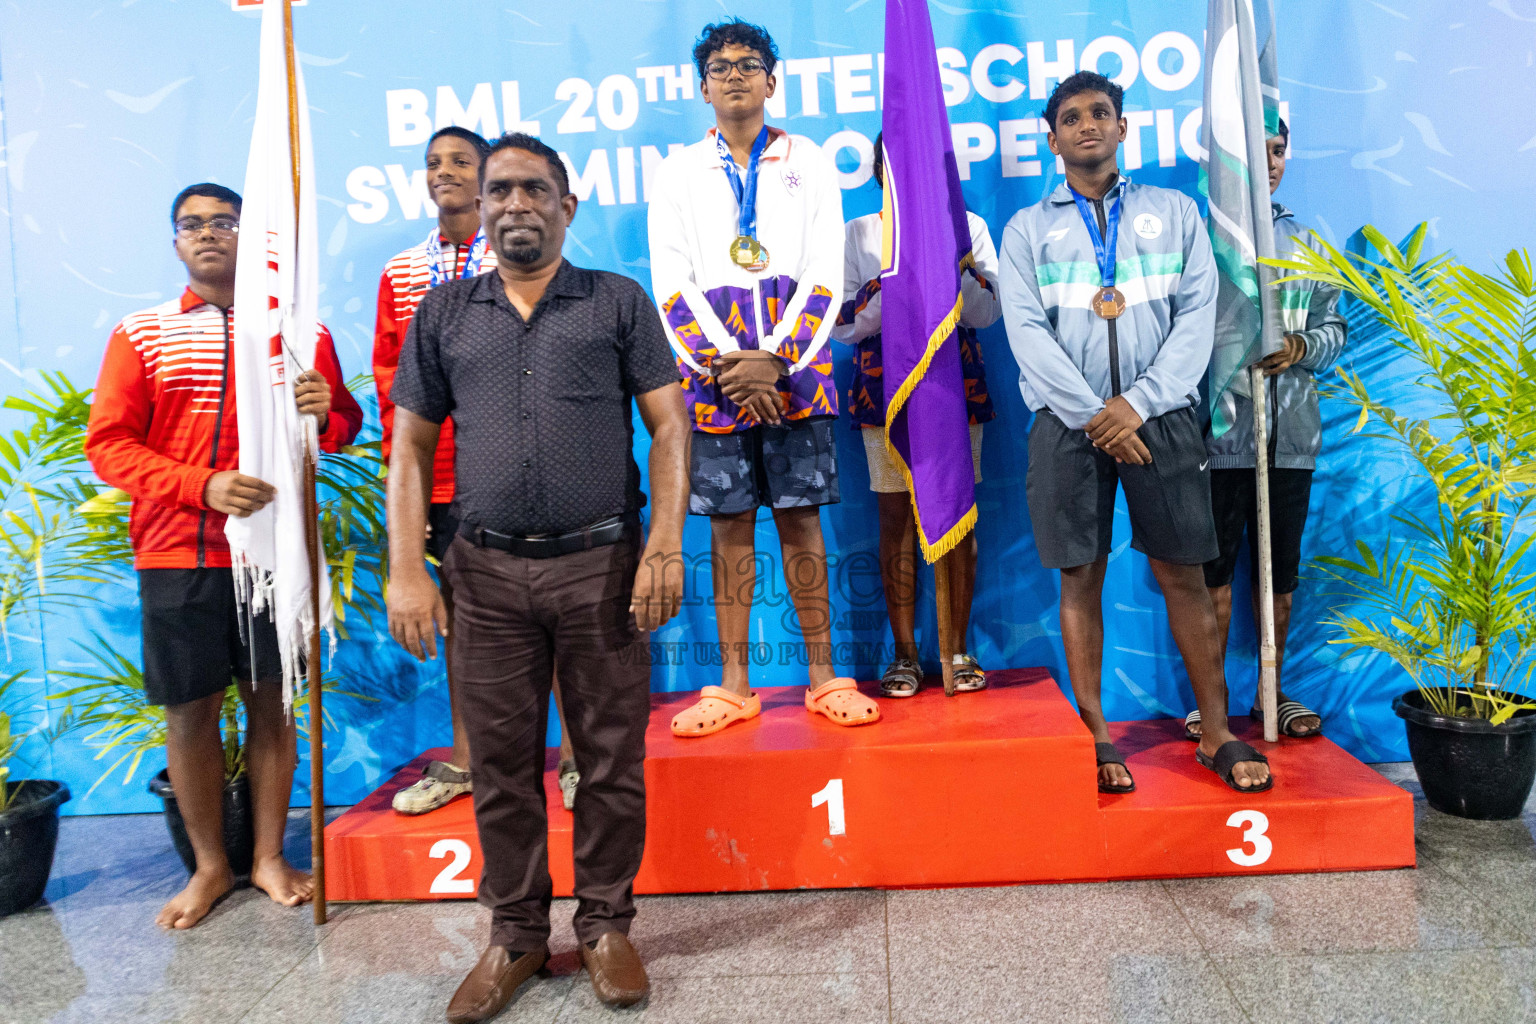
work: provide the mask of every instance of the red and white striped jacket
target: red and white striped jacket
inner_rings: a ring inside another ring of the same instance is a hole
[[[382,452],[387,464],[392,447],[392,431],[395,406],[390,396],[401,350],[412,318],[423,297],[431,287],[430,252],[435,230],[427,239],[398,254],[387,262],[380,279],[372,365],[378,397],[382,434]],[[431,503],[451,502],[454,495],[454,453],[453,424],[451,417],[443,422],[435,457]],[[457,279],[464,274],[470,255],[473,239],[460,243],[443,243],[441,256],[446,279]],[[487,246],[479,270],[480,274],[494,272],[498,266],[494,251]],[[452,271],[447,267],[450,250],[452,254]]]
[[[209,508],[203,495],[208,481],[216,472],[238,469],[239,448],[232,356],[233,315],[187,289],[178,299],[129,315],[115,328],[107,346],[90,414],[85,453],[99,477],[133,497],[130,528],[137,569],[228,567],[232,562],[224,531],[225,515]],[[363,420],[362,410],[346,388],[330,333],[320,324],[314,366],[326,377],[332,392],[331,413],[320,439],[322,450],[333,452],[354,438]]]

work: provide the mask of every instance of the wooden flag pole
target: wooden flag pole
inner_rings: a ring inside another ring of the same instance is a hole
[[[315,449],[306,444],[303,485],[306,523],[305,536],[310,582],[310,605],[311,627],[308,639],[307,670],[310,757],[313,900],[313,918],[316,926],[327,922],[324,838],[325,816],[324,791],[324,724],[322,702],[320,624],[321,613],[319,560],[321,556],[316,489],[317,466]],[[295,217],[295,251],[297,255],[301,186],[299,154],[300,134],[291,0],[282,0],[291,171]]]
[[[1272,560],[1266,379],[1261,364],[1249,367],[1250,394],[1253,413],[1255,452],[1257,536],[1250,540],[1257,545],[1260,593],[1259,598],[1260,665],[1258,695],[1264,722],[1264,737],[1267,742],[1278,742],[1277,709],[1278,665],[1273,603],[1273,565]],[[1241,90],[1250,202],[1254,217],[1254,240],[1261,325],[1260,357],[1277,350],[1281,347],[1280,319],[1272,269],[1261,261],[1275,256],[1271,212],[1261,88],[1256,90],[1244,86]],[[1245,68],[1239,79],[1246,77],[1250,68],[1257,84],[1258,63],[1254,17],[1250,3],[1235,4],[1236,31],[1239,47],[1239,65]]]
[[[1257,544],[1259,575],[1260,677],[1259,689],[1265,740],[1272,743],[1279,739],[1277,719],[1278,665],[1273,601],[1274,597],[1268,460],[1267,387],[1263,367],[1255,363],[1249,370],[1254,422],[1257,536],[1251,539]]]

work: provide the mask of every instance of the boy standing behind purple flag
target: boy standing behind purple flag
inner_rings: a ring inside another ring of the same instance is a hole
[[[970,230],[961,191],[926,0],[886,0],[884,121],[902,129],[885,136],[882,275],[882,349],[886,434],[893,460],[907,483],[916,516],[918,538],[924,557],[932,563],[956,546],[974,526],[976,516],[969,422],[957,329],[963,305],[960,271],[973,265]]]
[[[867,456],[871,490],[877,494],[881,575],[895,648],[894,657],[881,678],[882,696],[900,698],[915,696],[923,679],[915,636],[917,536],[911,498],[905,481],[890,454],[885,432],[886,410],[882,356],[882,308],[883,216],[877,212],[848,222],[843,303],[833,338],[855,347],[853,381],[846,404]],[[972,212],[968,216],[974,266],[960,275],[964,300],[958,332],[975,483],[979,483],[982,428],[996,416],[988,391],[978,329],[993,325],[1002,314],[996,288],[997,258],[987,225]],[[949,591],[950,624],[956,641],[951,660],[955,692],[974,692],[985,688],[985,673],[966,647],[978,552],[974,530],[959,543],[946,565],[953,570]],[[883,134],[875,141],[874,178],[884,189]]]

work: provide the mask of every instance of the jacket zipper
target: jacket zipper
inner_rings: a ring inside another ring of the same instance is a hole
[[[1275,461],[1278,449],[1279,421],[1278,386],[1279,380],[1278,376],[1267,378],[1266,398],[1269,406],[1268,422],[1270,426],[1267,439],[1269,451],[1268,466],[1272,471],[1275,467]]]
[[[754,277],[752,288],[752,301],[754,317],[754,325],[756,329],[757,347],[761,349],[764,339],[763,320],[760,309],[761,299],[758,280]]]
[[[231,351],[230,313],[228,309],[221,309],[224,342],[219,397],[209,467],[216,470],[222,430],[222,422],[226,399]],[[205,557],[206,553],[205,534],[208,513],[205,508],[200,515],[197,546],[197,564],[199,568],[205,567]]]
[[[1112,396],[1119,396],[1121,392],[1121,380],[1118,347],[1116,319],[1107,319],[1108,337],[1108,354],[1110,369]],[[1107,223],[1102,198],[1095,198],[1094,204],[1101,237],[1107,234]],[[1117,240],[1105,237],[1105,245],[1114,247]]]

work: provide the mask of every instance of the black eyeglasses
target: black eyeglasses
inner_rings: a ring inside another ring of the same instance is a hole
[[[733,61],[722,59],[708,62],[705,67],[708,77],[717,80],[727,80],[733,68],[740,73],[743,78],[750,78],[767,71],[767,66],[765,62],[755,57],[748,57]]]
[[[239,221],[231,217],[217,216],[206,220],[192,215],[178,220],[175,225],[176,231],[180,237],[189,239],[197,237],[206,229],[211,230],[215,237],[228,239],[235,236],[239,229]]]

